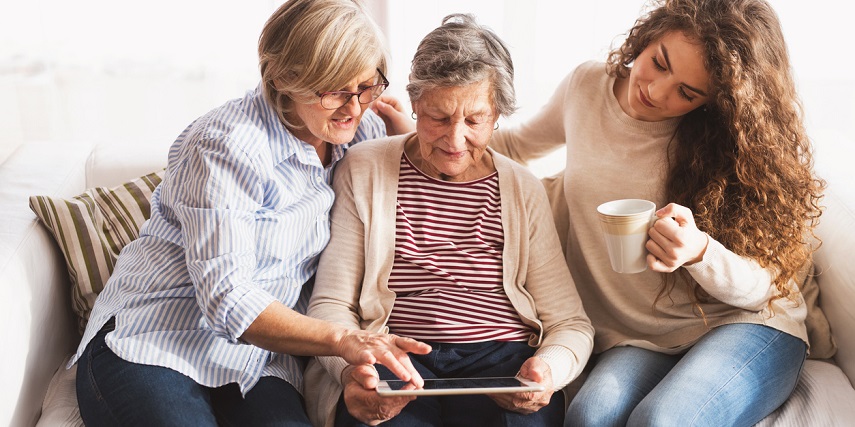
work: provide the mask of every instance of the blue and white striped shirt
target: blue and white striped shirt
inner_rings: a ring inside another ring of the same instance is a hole
[[[116,330],[105,337],[108,345],[120,358],[137,363],[164,366],[187,375],[200,384],[211,388],[236,382],[244,394],[263,376],[277,376],[302,391],[302,364],[298,358],[261,349],[237,340],[268,305],[275,300],[304,313],[309,293],[300,291],[316,271],[318,256],[329,240],[329,212],[335,196],[331,187],[332,169],[350,144],[386,135],[384,123],[370,109],[365,112],[352,143],[334,147],[331,164],[324,168],[313,147],[290,134],[267,103],[260,86],[242,98],[233,100],[194,121],[177,139],[170,150],[166,175],[151,197],[151,217],[140,230],[140,237],[123,248],[113,273],[96,302],[87,327],[71,366],[80,356],[91,339],[112,316],[116,318]]]

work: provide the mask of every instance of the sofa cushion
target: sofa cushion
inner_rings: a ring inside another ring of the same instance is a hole
[[[834,356],[837,350],[837,345],[831,332],[831,328],[828,320],[819,302],[819,298],[820,290],[816,278],[815,265],[811,262],[804,278],[800,283],[799,287],[808,308],[805,322],[810,346],[809,357],[816,359],[828,359]]]
[[[51,380],[42,405],[42,413],[35,427],[85,427],[80,414],[76,392],[76,382],[77,364],[69,369],[64,368],[71,358],[70,354],[57,370]]]
[[[855,399],[855,391],[850,384],[847,377],[838,366],[827,361],[817,360],[807,360],[804,366],[797,384],[791,395],[781,406],[754,427],[782,427],[827,426],[844,425],[845,420],[855,420],[855,407],[852,403]]]
[[[166,167],[171,140],[155,141],[144,144],[112,143],[102,143],[95,146],[86,162],[85,169],[86,182],[84,188],[103,187],[113,187],[125,182],[132,178],[144,175],[152,171],[159,170]]]
[[[139,236],[139,229],[150,214],[149,200],[156,186],[161,182],[164,172],[160,170],[111,188],[99,187],[90,189],[70,199],[45,196],[30,196],[30,207],[50,231],[65,259],[72,287],[72,306],[78,317],[79,328],[82,334],[98,293],[102,290],[112,271],[119,253],[124,246]]]

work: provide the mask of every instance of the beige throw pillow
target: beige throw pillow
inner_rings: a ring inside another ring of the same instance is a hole
[[[92,188],[77,196],[67,199],[44,196],[31,196],[29,200],[30,207],[54,237],[66,261],[72,287],[72,302],[74,311],[78,316],[80,331],[84,330],[97,295],[101,291],[112,272],[117,258],[122,248],[139,236],[139,229],[150,216],[150,201],[153,191],[161,181],[165,172],[161,170],[141,177],[112,188]]]

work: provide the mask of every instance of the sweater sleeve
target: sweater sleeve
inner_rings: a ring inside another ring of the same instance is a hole
[[[776,293],[776,289],[772,284],[772,275],[769,270],[761,267],[757,262],[750,258],[740,256],[727,249],[719,242],[710,237],[708,247],[701,261],[684,267],[706,292],[723,303],[747,310],[754,311],[761,311]]]
[[[564,112],[565,100],[569,95],[573,73],[569,73],[562,81],[547,103],[529,120],[513,128],[496,130],[493,135],[489,146],[501,154],[523,164],[533,159],[544,157],[565,144]]]
[[[320,258],[313,291],[306,315],[341,325],[350,329],[360,329],[358,310],[359,296],[365,267],[363,229],[362,222],[358,215],[352,182],[351,166],[355,158],[349,154],[339,165],[334,176],[333,186],[336,194],[336,199],[331,212],[331,229],[330,240]],[[338,382],[341,378],[341,372],[347,365],[343,358],[330,356],[317,358],[331,376]]]
[[[519,193],[523,194],[524,211],[517,214],[518,219],[528,218],[527,234],[520,235],[521,246],[528,246],[522,249],[520,261],[526,264],[520,267],[524,272],[524,289],[530,296],[537,319],[543,324],[542,343],[535,354],[549,365],[552,372],[554,389],[561,389],[580,374],[592,352],[594,330],[585,311],[563,254],[553,221],[545,191],[538,180],[524,170]]]
[[[549,365],[552,372],[553,386],[558,391],[579,375],[587,362],[592,351],[594,330],[584,310],[563,256],[559,256],[552,258],[560,263],[549,262],[535,271],[528,271],[525,287],[531,295],[539,318],[543,325],[543,341],[535,355],[540,357]],[[561,250],[559,245],[555,250],[560,254]]]
[[[545,361],[550,367],[554,388],[558,390],[564,387],[577,377],[581,369],[576,369],[581,362],[571,350],[565,347],[558,345],[552,345],[539,348],[535,354]],[[574,363],[567,363],[568,359],[574,361]],[[580,365],[584,368],[584,362]]]

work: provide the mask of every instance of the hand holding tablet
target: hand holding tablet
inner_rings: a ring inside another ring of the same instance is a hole
[[[424,388],[415,388],[408,382],[397,380],[380,380],[376,389],[379,396],[406,396],[439,395],[486,394],[532,392],[541,392],[545,390],[545,386],[529,380],[513,377],[485,377],[481,378],[424,379],[425,383]]]

